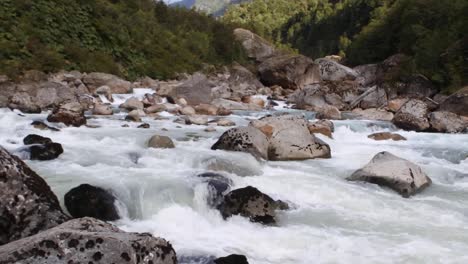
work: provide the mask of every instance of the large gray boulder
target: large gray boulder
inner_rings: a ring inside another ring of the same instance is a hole
[[[297,108],[302,109],[310,109],[314,110],[324,106],[328,105],[325,97],[326,95],[326,91],[324,91],[323,86],[318,84],[308,86],[303,89],[296,90],[294,93],[289,96],[288,101],[295,104]]]
[[[270,43],[264,39],[248,30],[240,28],[234,30],[234,35],[237,41],[239,41],[242,45],[247,54],[248,57],[260,62],[278,53],[277,52],[276,48]]]
[[[429,121],[427,117],[429,110],[427,105],[423,101],[416,99],[411,99],[401,107],[399,111],[396,114],[393,119],[393,123],[398,127],[406,130],[423,131],[429,129],[430,125]]]
[[[429,119],[431,126],[431,130],[436,132],[447,133],[459,133],[465,130],[467,126],[467,122],[462,119],[461,117],[454,113],[450,112],[440,111],[436,111],[438,112],[433,112],[429,114]]]
[[[199,73],[195,73],[178,86],[175,87],[172,96],[180,98],[184,98],[189,105],[209,104],[212,100],[212,89],[216,85],[208,79],[206,75]]]
[[[93,218],[81,218],[79,219],[71,220],[63,224],[30,237],[25,238],[0,247],[0,263],[46,264],[49,263],[133,263],[173,264],[177,263],[176,254],[171,244],[162,238],[156,238],[147,233],[141,234],[124,232],[112,225]]]
[[[302,55],[292,54],[286,54],[269,58],[264,61],[258,66],[261,82],[268,86],[278,85],[286,89],[302,89],[308,85],[319,83],[321,80],[320,71],[320,67],[311,59]]]
[[[68,216],[64,214],[60,207],[59,201],[45,181],[27,166],[24,162],[1,147],[0,148],[0,232],[0,245],[19,239],[33,235],[39,232],[56,226],[68,220]],[[0,264],[4,259],[0,257]]]
[[[335,81],[354,80],[358,77],[358,73],[354,70],[343,65],[335,61],[328,59],[322,58],[314,61],[319,64],[321,75],[322,80],[327,81]]]
[[[84,110],[80,103],[75,102],[73,103],[67,103],[55,108],[54,109],[51,114],[47,117],[47,121],[52,122],[56,122],[63,123],[68,126],[73,126],[78,127],[87,123],[86,119],[84,115]]]
[[[331,151],[329,145],[312,135],[308,128],[308,121],[302,116],[284,115],[282,116],[269,116],[251,122],[250,126],[258,129],[264,133],[267,137],[269,142],[268,149],[268,159],[277,161],[284,160],[302,160],[320,158],[331,158]]]
[[[95,93],[98,88],[102,86],[108,86],[113,94],[124,94],[132,92],[132,87],[131,83],[116,76],[111,74],[97,72],[93,72],[83,76],[82,81],[88,88],[91,93]]]
[[[346,178],[351,181],[364,181],[388,187],[396,191],[404,197],[408,197],[417,193],[423,190],[427,187],[431,185],[431,180],[422,170],[419,166],[407,160],[398,157],[388,152],[380,152],[366,165],[355,172],[350,177]]]
[[[439,108],[439,111],[446,111],[454,113],[459,115],[468,117],[468,85],[450,96],[442,102]]]
[[[225,132],[212,147],[211,149],[216,150],[220,149],[221,150],[235,151],[246,152],[251,154],[255,157],[264,159],[268,159],[268,147],[269,145],[267,137],[259,130],[253,127],[249,126],[250,127],[239,127],[230,129]]]

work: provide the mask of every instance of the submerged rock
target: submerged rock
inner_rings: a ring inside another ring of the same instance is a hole
[[[387,140],[400,141],[406,141],[407,139],[399,134],[386,132],[381,132],[379,133],[375,133],[368,136],[368,137],[377,141]]]
[[[23,139],[23,143],[26,145],[39,144],[43,144],[52,143],[52,140],[49,138],[34,134],[30,134]]]
[[[422,131],[427,130],[430,126],[427,116],[429,112],[427,105],[422,101],[417,99],[413,99],[405,103],[397,113],[394,117],[393,122],[397,127],[407,130]]]
[[[156,238],[149,234],[128,233],[124,232],[112,225],[93,218],[83,218],[71,220],[63,224],[30,237],[25,238],[6,245],[0,248],[0,263],[23,263],[27,264],[40,263],[124,263],[134,264],[141,263],[166,264],[177,264],[176,254],[171,244],[162,238]]]
[[[24,162],[1,147],[0,148],[0,241],[0,245],[19,239],[33,235],[39,232],[56,226],[68,220],[68,216],[64,214],[60,207],[58,199],[44,180],[27,166]],[[4,258],[0,257],[0,262],[5,259]]]
[[[196,176],[203,179],[207,183],[209,192],[208,203],[211,207],[215,207],[219,205],[222,201],[224,194],[231,189],[232,181],[228,178],[218,173],[206,172]]]
[[[146,129],[150,128],[150,125],[148,123],[144,123],[140,125],[136,128],[141,128]]]
[[[398,157],[388,152],[381,152],[376,155],[367,165],[353,173],[347,180],[354,181],[364,181],[388,187],[396,191],[404,197],[408,197],[421,191],[431,185],[432,181],[422,170],[419,166],[407,160]]]
[[[114,221],[120,219],[115,203],[116,199],[114,195],[108,191],[98,187],[87,184],[83,184],[72,189],[64,195],[65,205],[70,214],[75,218],[90,217],[106,221]]]
[[[249,218],[253,222],[258,222],[264,224],[276,224],[276,214],[277,204],[273,199],[252,186],[249,186],[244,188],[233,190],[225,196],[223,202],[218,208],[225,219],[234,215],[240,215]]]
[[[171,138],[167,137],[168,136],[155,135],[151,137],[148,143],[148,147],[153,148],[175,148],[175,146]]]
[[[265,135],[259,130],[253,127],[238,127],[230,129],[224,133],[219,139],[211,148],[213,150],[218,150],[218,149],[231,151],[235,151],[246,152],[251,154],[255,157],[259,158],[268,159],[268,147],[269,143]]]
[[[33,127],[41,130],[47,130],[56,131],[60,131],[60,129],[53,127],[49,126],[43,122],[41,121],[33,121],[31,124]]]
[[[61,144],[53,142],[49,143],[48,143],[41,145],[34,145],[29,148],[30,154],[30,159],[33,160],[39,160],[43,161],[56,159],[57,158],[64,152]]]
[[[221,257],[214,260],[214,263],[217,264],[249,264],[249,263],[246,257],[243,255],[242,255],[233,254],[225,257]]]
[[[47,117],[47,121],[52,122],[59,122],[63,123],[68,126],[73,126],[78,127],[86,124],[86,119],[84,115],[84,110],[80,104],[75,102],[76,103],[68,103],[55,108],[51,114]]]

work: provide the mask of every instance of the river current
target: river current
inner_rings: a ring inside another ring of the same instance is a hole
[[[222,151],[214,151],[209,148],[227,128],[218,127],[216,132],[204,132],[205,126],[173,124],[174,115],[163,113],[169,120],[155,120],[147,116],[143,120],[152,126],[148,129],[137,128],[138,123],[125,122],[123,113],[108,117],[92,117],[87,123],[97,127],[63,128],[58,132],[37,130],[29,124],[34,120],[45,120],[47,113],[22,116],[7,109],[0,109],[0,145],[12,152],[27,159],[21,150],[23,137],[33,133],[48,137],[63,145],[64,153],[56,160],[43,162],[26,160],[27,164],[46,180],[62,202],[66,192],[82,183],[87,183],[112,190],[119,200],[119,207],[124,218],[114,223],[125,231],[151,233],[169,240],[174,247],[182,263],[202,264],[211,256],[219,257],[231,254],[244,254],[252,264],[373,263],[468,263],[468,134],[457,135],[398,131],[391,123],[360,120],[335,121],[334,139],[318,136],[332,147],[332,159],[285,162],[260,162],[248,154]],[[275,199],[286,201],[292,205],[292,210],[278,212],[278,226],[261,226],[238,216],[223,220],[218,211],[207,206],[208,187],[195,175],[217,168],[233,181],[233,190],[251,185]],[[345,178],[366,164],[376,153],[387,151],[418,164],[433,181],[433,185],[414,197],[407,199],[390,190],[369,184],[345,181]],[[154,134],[170,136],[175,141],[176,149],[150,149],[146,147],[147,140]],[[371,133],[384,131],[398,132],[408,141],[375,141],[366,137]],[[259,118],[269,112],[236,112],[229,117],[239,125],[247,125],[250,119]],[[116,96],[115,107],[130,95]],[[141,96],[146,90],[136,90],[136,96]],[[128,128],[121,127],[124,123],[130,124]],[[306,113],[312,119],[314,114]]]

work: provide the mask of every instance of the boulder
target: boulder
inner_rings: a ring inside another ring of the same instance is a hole
[[[207,116],[199,115],[193,115],[191,116],[187,116],[186,119],[186,124],[203,125],[207,125],[209,120]]]
[[[249,126],[250,127],[240,127],[234,128],[227,130],[211,148],[213,150],[222,150],[235,151],[246,152],[251,154],[257,158],[268,159],[268,145],[269,145],[267,137],[259,130],[253,127]]]
[[[54,109],[51,114],[47,117],[47,121],[52,122],[59,122],[63,123],[68,126],[73,126],[78,127],[86,124],[86,119],[84,115],[84,110],[80,104],[76,102],[72,103],[68,103],[55,108]]]
[[[119,106],[119,108],[122,108],[128,110],[126,111],[139,110],[143,110],[144,106],[142,102],[138,99],[136,97],[132,97],[128,99],[125,102]]]
[[[92,217],[100,220],[109,221],[114,221],[120,219],[120,218],[116,204],[116,198],[112,193],[104,189],[87,184],[83,184],[72,189],[65,194],[64,201],[66,208],[73,218]]]
[[[368,65],[363,65],[357,66],[353,69],[358,75],[357,80],[359,84],[363,87],[369,87],[375,85],[376,85],[378,74],[377,76],[379,69],[379,65],[377,64],[366,64]]]
[[[338,62],[328,59],[322,58],[315,61],[319,66],[322,80],[327,81],[335,81],[354,80],[358,77],[358,73],[354,70],[338,63]]]
[[[43,161],[52,160],[57,158],[63,153],[63,149],[61,144],[52,142],[51,143],[47,143],[42,145],[33,145],[29,147],[30,155],[30,159],[33,160],[39,160]]]
[[[260,62],[272,56],[277,54],[275,47],[270,43],[264,39],[248,30],[240,28],[234,30],[234,35],[237,41],[239,41],[242,45],[247,54],[248,57]]]
[[[39,144],[43,144],[52,143],[52,140],[49,138],[34,134],[30,134],[23,139],[23,143],[26,145]]]
[[[190,106],[191,105],[208,104],[213,100],[211,93],[212,89],[215,85],[203,74],[199,73],[195,73],[186,80],[180,85],[175,87],[175,96],[180,98],[184,98]]]
[[[135,122],[141,122],[141,116],[145,116],[145,113],[141,110],[133,110],[129,112],[125,118],[125,120]]]
[[[428,108],[426,104],[422,101],[417,99],[412,99],[405,103],[401,108],[396,114],[392,121],[397,127],[407,130],[422,131],[426,130],[431,126],[427,117],[428,113]]]
[[[98,88],[102,86],[108,86],[110,89],[112,94],[124,94],[132,92],[132,87],[131,83],[111,74],[95,72],[93,72],[83,76],[82,81],[88,88],[91,93],[95,93]]]
[[[192,107],[190,106],[186,106],[184,107],[179,110],[180,114],[185,115],[195,115],[196,113],[195,109]]]
[[[388,103],[387,98],[387,94],[384,88],[376,87],[377,88],[364,97],[360,103],[360,108],[365,109],[374,108],[378,108],[387,106]]]
[[[113,115],[113,111],[111,106],[109,105],[104,104],[96,103],[93,108],[92,113],[94,115]]]
[[[225,95],[219,95],[218,98],[223,98],[236,97],[241,98],[242,96],[258,94],[256,92],[266,87],[258,80],[256,75],[246,68],[238,64],[236,64],[231,67],[229,74],[229,77],[226,82],[227,86],[227,90],[225,91]],[[220,86],[216,89],[220,92],[222,91],[224,86]]]
[[[195,105],[195,110],[197,114],[202,115],[213,115],[211,116],[217,115],[219,107],[209,104],[201,104],[196,106]]]
[[[25,113],[41,113],[41,109],[39,105],[33,101],[32,97],[27,93],[23,92],[17,92],[10,98],[9,99],[8,107],[11,109],[17,109]]]
[[[33,236],[22,239],[0,247],[0,263],[23,263],[27,264],[40,263],[124,263],[134,264],[141,263],[166,264],[177,264],[176,254],[171,244],[162,238],[156,238],[147,233],[140,234],[136,233],[127,233],[110,224],[104,222],[93,218],[81,218],[72,220]]]
[[[268,151],[268,159],[277,161],[284,160],[302,160],[320,158],[331,158],[331,153],[329,145],[317,138],[309,132],[308,126],[308,122],[304,117],[289,115],[284,115],[282,116],[268,116],[251,122],[250,126],[257,128],[264,133],[269,140]]]
[[[213,260],[215,264],[249,264],[249,263],[247,259],[244,255],[231,254],[231,255],[225,257],[221,257],[214,260]]]
[[[357,119],[368,120],[369,120],[392,121],[394,117],[394,114],[385,110],[381,109],[372,109],[374,108],[364,110],[359,108],[357,108],[352,111],[353,114],[355,114]]]
[[[243,96],[241,100],[243,103],[256,105],[261,108],[264,108],[266,104],[264,100],[261,98],[248,95],[249,96]]]
[[[148,142],[148,147],[151,148],[164,148],[162,149],[171,148],[175,148],[175,146],[173,142],[169,137],[165,136],[157,135],[153,135]]]
[[[256,105],[248,104],[243,104],[245,103],[224,99],[216,99],[212,101],[212,105],[213,105],[221,109],[232,111],[233,110],[243,110],[250,111],[248,110],[254,111],[258,111],[262,109],[262,108]]]
[[[431,130],[436,132],[447,133],[459,133],[465,130],[467,126],[467,122],[455,113],[442,111],[436,111],[438,112],[433,112],[429,114],[429,121],[431,126]]]
[[[276,212],[277,206],[276,201],[269,196],[261,192],[257,189],[251,186],[247,186],[247,187],[231,191],[225,196],[223,201],[218,208],[224,218],[228,218],[234,215],[240,215],[249,218],[250,221],[265,224],[276,224]]]
[[[163,104],[155,104],[157,105],[153,105],[145,109],[145,112],[149,114],[156,113],[160,112],[165,111],[167,110],[167,106]]]
[[[258,66],[258,70],[262,83],[268,86],[278,85],[286,89],[302,89],[309,85],[319,83],[321,80],[319,66],[311,59],[302,55],[288,54],[286,55],[282,55],[269,58],[264,61]]]
[[[355,172],[350,177],[346,178],[351,181],[364,181],[388,187],[396,191],[404,197],[408,197],[417,193],[423,190],[427,187],[431,185],[431,180],[422,170],[419,166],[407,160],[398,157],[388,152],[380,152],[366,165]]]
[[[233,121],[225,118],[221,119],[220,118],[217,122],[217,125],[220,126],[234,126],[237,124]]]
[[[70,218],[62,212],[59,201],[45,181],[25,164],[22,160],[0,147],[0,190],[1,188],[0,197],[0,245],[6,244],[15,240],[30,236],[42,231],[53,227],[66,221]],[[4,259],[0,256],[0,263]]]
[[[113,102],[113,99],[112,92],[109,86],[105,85],[104,86],[100,86],[100,87],[96,89],[95,94],[99,95],[103,95],[109,102]]]
[[[458,91],[451,95],[440,104],[439,111],[445,111],[455,113],[455,114],[463,116],[468,117],[468,86],[467,86]]]
[[[292,94],[288,98],[288,102],[296,104],[297,109],[317,109],[324,106],[328,105],[328,104],[325,98],[326,93],[323,89],[322,85],[318,84],[314,84],[316,85],[311,85],[301,90],[297,90]]]
[[[341,120],[342,118],[341,113],[336,107],[329,105],[325,105],[316,109],[317,113],[316,114],[316,118],[321,119]]]
[[[399,134],[387,132],[382,132],[378,133],[375,133],[368,136],[368,138],[373,139],[377,141],[387,140],[400,141],[406,141],[407,139]]]
[[[394,113],[398,112],[401,108],[403,105],[407,103],[409,99],[407,98],[398,98],[396,99],[395,99],[388,101],[388,105],[387,106],[388,110]]]
[[[334,131],[334,123],[328,120],[318,120],[318,121],[311,123],[308,124],[308,128],[309,132],[313,134],[318,133],[326,136],[333,139],[332,134]]]

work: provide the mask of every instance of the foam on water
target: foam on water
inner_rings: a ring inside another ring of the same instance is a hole
[[[187,126],[173,123],[174,116],[168,115],[169,120],[154,120],[146,116],[143,120],[151,125],[151,129],[138,129],[136,123],[128,123],[130,128],[121,128],[123,115],[90,119],[90,123],[100,128],[64,128],[59,132],[37,130],[30,126],[31,120],[45,120],[46,113],[22,117],[6,109],[0,109],[0,144],[16,154],[22,146],[22,140],[26,135],[34,133],[49,137],[63,145],[65,153],[55,160],[46,162],[26,161],[32,168],[45,178],[61,201],[68,190],[82,183],[92,184],[113,190],[121,203],[119,207],[124,214],[124,219],[117,221],[117,225],[126,231],[149,232],[170,240],[179,256],[222,256],[230,254],[245,254],[253,264],[326,263],[468,263],[468,205],[468,135],[431,134],[400,131],[387,122],[355,121],[351,120],[335,122],[334,140],[319,136],[331,146],[333,159],[297,162],[260,162],[246,154],[211,150],[210,147],[227,128],[218,127],[215,133],[204,132],[204,126]],[[279,213],[279,226],[266,227],[236,216],[224,221],[218,212],[208,207],[206,200],[209,193],[204,182],[195,175],[210,169],[224,169],[223,174],[231,179],[235,188],[252,185],[276,199],[288,201],[294,209]],[[370,184],[346,182],[345,178],[365,164],[379,151],[388,151],[419,164],[435,183],[420,195],[406,199],[389,190]],[[155,133],[169,136],[174,139],[177,148],[167,150],[147,149],[146,142]],[[370,140],[367,135],[380,131],[396,131],[409,140],[399,142]],[[231,118],[241,125],[266,113],[236,112]],[[125,100],[126,96],[114,101],[115,106]]]

